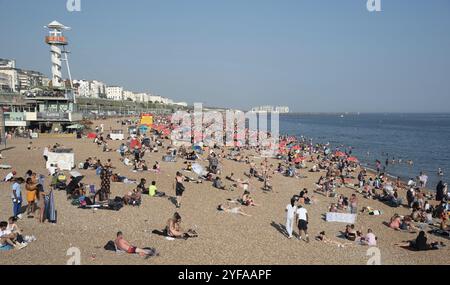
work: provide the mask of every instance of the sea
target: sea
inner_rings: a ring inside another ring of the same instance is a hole
[[[406,114],[390,113],[388,114],[281,114],[279,118],[280,122],[280,134],[287,134],[312,139],[312,143],[330,143],[333,149],[337,147],[344,151],[351,147],[353,155],[357,157],[363,166],[374,169],[376,160],[380,160],[386,168],[386,173],[393,176],[398,177],[405,181],[418,176],[422,170],[429,176],[427,187],[433,191],[439,181],[450,182],[450,113],[442,114]],[[443,177],[438,174],[439,167],[443,172]],[[389,159],[389,165],[385,165],[386,159]],[[412,160],[412,165],[405,162]],[[391,160],[395,160],[394,165]]]

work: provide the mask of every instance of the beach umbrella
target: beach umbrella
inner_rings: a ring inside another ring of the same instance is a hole
[[[335,154],[335,156],[339,157],[343,157],[347,155],[343,152],[339,151],[338,150]]]
[[[200,175],[204,172],[204,168],[199,164],[198,163],[194,163],[192,166],[192,170],[198,175]]]
[[[299,145],[295,145],[291,148],[294,150],[300,150],[300,146]]]
[[[294,163],[299,163],[306,159],[305,157],[297,157],[294,161]]]
[[[359,162],[357,158],[355,157],[350,157],[346,159],[348,160],[346,161],[357,163]]]

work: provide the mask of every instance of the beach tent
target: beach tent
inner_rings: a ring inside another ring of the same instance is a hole
[[[70,151],[69,149],[65,150],[61,149],[54,152],[49,152],[48,155],[48,159],[46,165],[47,169],[48,168],[52,165],[58,164],[57,165],[60,170],[65,170],[69,171],[73,169],[75,166],[75,159],[74,154],[71,149]]]

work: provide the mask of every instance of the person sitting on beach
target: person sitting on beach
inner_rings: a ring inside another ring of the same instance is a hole
[[[369,228],[367,233],[363,238],[362,236],[360,241],[362,245],[375,246],[377,245],[377,238],[373,232],[372,229]]]
[[[329,212],[333,213],[334,211],[334,213],[338,212],[338,208],[336,204],[334,203],[332,203],[329,208],[328,211]]]
[[[165,230],[168,237],[177,238],[181,238],[186,239],[190,237],[196,237],[199,235],[193,230],[184,231],[181,226],[182,219],[179,213],[175,212],[172,218],[169,219]]]
[[[246,213],[239,207],[230,205],[230,203],[232,202],[228,201],[224,204],[220,204],[217,208],[218,211],[222,211],[226,213],[239,214],[245,216],[252,216]]]
[[[143,194],[149,194],[149,192],[146,187],[145,184],[146,184],[146,180],[145,178],[141,178],[140,182],[139,183],[136,188],[139,191]]]
[[[326,236],[325,231],[323,231],[319,233],[319,234],[315,239],[320,242],[327,244],[337,245],[338,247],[343,248],[346,246],[352,245],[352,243],[342,243],[332,240],[327,237]]]
[[[212,185],[213,187],[218,189],[225,190],[225,186],[222,183],[222,181],[220,177],[218,176],[214,178],[213,181]]]
[[[155,161],[155,163],[152,167],[151,171],[156,173],[160,173],[161,171],[160,166],[158,161]]]
[[[3,222],[0,222],[0,247],[2,247],[6,245],[9,245],[18,250],[24,248],[28,244],[24,243],[21,243],[16,240],[17,238],[17,233],[14,233],[7,229],[8,225],[9,224],[5,221],[1,221]]]
[[[123,233],[121,231],[117,232],[116,238],[114,242],[117,249],[125,252],[131,254],[138,254],[141,256],[147,256],[151,254],[152,254],[150,250],[142,249],[135,246],[133,246],[123,237]]]
[[[353,224],[351,225],[347,225],[345,230],[344,235],[347,240],[356,241],[357,237],[359,237],[361,235],[360,232],[355,229],[355,225]]]
[[[242,205],[247,206],[258,206],[254,201],[252,197],[250,196],[250,192],[246,190],[245,190],[241,198],[242,202]]]
[[[394,245],[402,247],[409,247],[414,249],[418,251],[423,251],[435,248],[436,249],[440,248],[445,245],[442,243],[434,242],[428,243],[428,238],[425,232],[426,231],[420,231],[418,235],[415,240],[407,241],[406,241],[402,243],[398,243],[394,244]]]
[[[309,171],[310,172],[320,172],[320,171],[317,165],[315,164],[314,164]]]
[[[156,182],[157,181],[152,181],[150,186],[149,189],[149,196],[154,197],[164,197],[166,196],[165,192],[161,192],[157,191]]]
[[[192,162],[188,161],[186,166],[183,170],[188,172],[192,172]]]
[[[299,194],[299,203],[302,204],[312,204],[312,200],[308,197],[308,191],[305,187]]]
[[[123,200],[125,205],[138,206],[140,206],[142,197],[142,192],[136,188],[124,195]]]

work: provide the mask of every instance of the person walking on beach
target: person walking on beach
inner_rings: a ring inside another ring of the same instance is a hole
[[[357,198],[355,194],[352,194],[352,195],[349,202],[350,206],[350,213],[353,214],[357,214]]]
[[[376,160],[376,166],[377,174],[379,174],[381,170],[381,162],[378,160]]]
[[[21,184],[25,183],[24,182],[24,179],[20,177],[16,179],[15,180],[12,186],[12,194],[11,196],[13,204],[13,216],[19,218],[21,218],[20,209],[21,211],[22,201]]]
[[[290,202],[291,203],[287,205],[286,210],[286,230],[288,234],[288,238],[291,239],[292,237],[294,220],[295,218],[295,214],[297,209],[296,204],[297,201],[295,197],[292,197]]]
[[[298,203],[296,212],[297,218],[297,223],[299,231],[299,240],[302,240],[303,234],[301,233],[304,233],[305,239],[306,242],[309,243],[309,238],[307,230],[308,228],[308,221],[309,219],[307,210],[300,204],[299,205]]]
[[[424,172],[421,172],[419,178],[420,184],[422,188],[425,188],[427,183],[428,177]]]
[[[184,179],[183,175],[179,172],[176,173],[175,181],[175,185],[176,201],[176,207],[179,208],[181,207],[181,200],[183,192],[184,192],[185,188],[182,182],[183,182]]]

